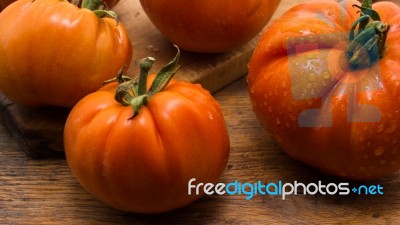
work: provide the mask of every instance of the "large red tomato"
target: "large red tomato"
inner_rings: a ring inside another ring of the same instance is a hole
[[[249,41],[258,34],[267,23],[281,0],[194,0],[190,1],[184,0],[140,0],[142,6],[144,10],[154,24],[169,40],[183,49],[196,52],[223,52],[239,46]]]
[[[12,100],[23,104],[32,105],[49,104],[61,106],[72,106],[86,95],[98,89],[103,81],[114,76],[123,65],[129,65],[132,57],[132,46],[123,24],[115,19],[106,17],[98,18],[94,12],[85,8],[81,9],[64,0],[19,0],[8,7],[0,13],[0,91]]]
[[[261,39],[250,62],[248,79],[250,95],[254,110],[258,118],[269,131],[283,150],[293,157],[330,174],[353,179],[371,179],[381,177],[400,169],[400,8],[392,2],[380,2],[373,5],[373,9],[380,14],[381,23],[373,11],[353,6],[360,4],[356,1],[319,1],[304,2],[292,8],[268,28]]]
[[[123,104],[117,102],[114,98],[117,86],[115,83],[109,84],[84,98],[73,108],[66,122],[64,136],[65,151],[68,164],[73,173],[85,189],[90,193],[107,204],[122,210],[143,213],[158,213],[182,207],[197,199],[202,195],[188,194],[188,181],[193,178],[202,183],[216,182],[226,166],[229,153],[229,137],[219,105],[208,92],[199,85],[183,82],[177,82],[173,81],[162,90],[153,87],[161,87],[166,82],[154,82],[162,85],[147,85],[147,93],[145,85],[143,93],[140,83],[136,92],[132,90],[132,83],[128,81],[119,85],[117,97]],[[143,78],[140,82],[148,80],[148,84],[152,83],[153,78]]]

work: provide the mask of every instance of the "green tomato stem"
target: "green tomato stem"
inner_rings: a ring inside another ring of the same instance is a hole
[[[106,81],[106,83],[117,81],[119,83],[114,97],[116,101],[125,106],[131,106],[133,111],[133,115],[130,119],[135,117],[140,113],[141,106],[146,105],[150,100],[152,96],[164,90],[178,69],[179,68],[177,64],[180,56],[180,51],[176,45],[177,53],[173,60],[163,67],[157,74],[148,92],[146,88],[147,86],[147,81],[148,75],[155,61],[155,59],[151,57],[148,57],[141,60],[139,64],[140,68],[139,80],[136,82],[131,78],[122,75],[122,73],[118,73],[116,78]],[[119,70],[123,72],[123,69]]]
[[[100,9],[100,6],[101,8],[103,4],[104,6],[104,4],[103,0],[82,0],[81,7],[81,8],[85,8],[93,11],[96,10]]]
[[[104,0],[82,0],[81,8],[85,8],[90,10],[93,11],[98,18],[109,17],[115,19],[117,22],[117,15],[114,11],[108,10]]]
[[[179,49],[176,45],[177,53],[173,60],[171,61],[160,70],[157,74],[149,90],[148,94],[151,96],[163,90],[168,84],[173,77],[176,72],[179,68],[178,63],[180,56],[180,51]]]
[[[376,63],[379,59],[383,57],[384,50],[386,47],[386,42],[387,34],[391,26],[382,22],[379,15],[376,11],[372,9],[372,0],[364,0],[361,6],[353,5],[361,10],[361,14],[360,18],[356,20],[351,28],[349,35],[349,44],[347,48],[346,53],[351,69],[360,69],[368,67]]]
[[[140,70],[138,91],[137,95],[142,95],[146,94],[147,90],[146,91],[147,84],[147,80],[148,74],[153,65],[155,61],[155,59],[151,57],[147,57],[147,58],[142,59],[139,64],[141,69]]]

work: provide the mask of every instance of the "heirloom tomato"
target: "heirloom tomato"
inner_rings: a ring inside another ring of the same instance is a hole
[[[123,65],[129,65],[132,57],[132,46],[123,24],[115,19],[100,16],[106,14],[113,14],[109,11],[97,10],[92,11],[86,8],[79,8],[69,2],[61,0],[19,0],[0,12],[0,91],[13,101],[28,105],[41,105],[46,104],[70,107],[86,95],[98,89],[103,81],[114,76]]]
[[[392,173],[400,168],[400,11],[400,7],[390,2],[379,2],[372,5],[371,1],[364,1],[361,6],[356,0],[338,1],[325,0],[304,2],[292,8],[270,26],[262,36],[249,64],[249,72],[248,76],[249,92],[255,113],[266,129],[271,133],[281,148],[292,157],[317,168],[326,173],[350,179],[375,179]]]
[[[226,51],[244,44],[249,41],[257,35],[267,23],[281,0],[272,0],[268,1],[262,0],[194,0],[190,1],[184,0],[174,0],[173,2],[168,0],[140,0],[142,6],[145,12],[153,23],[165,36],[170,41],[177,45],[181,48],[189,51],[213,53]]]
[[[140,62],[142,68],[138,85],[129,78],[118,76],[119,85],[111,83],[84,98],[72,109],[65,126],[64,139],[66,158],[72,172],[86,190],[100,200],[118,209],[140,213],[157,213],[171,210],[185,206],[199,198],[203,193],[188,195],[188,182],[193,178],[202,183],[216,182],[226,166],[229,154],[229,137],[219,105],[208,92],[199,85],[183,82],[172,81],[166,85],[175,69],[177,59],[160,71],[156,77],[147,78],[147,72],[153,61],[151,57]]]

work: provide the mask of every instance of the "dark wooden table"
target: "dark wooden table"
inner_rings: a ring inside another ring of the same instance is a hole
[[[0,224],[309,224],[316,223],[339,224],[400,224],[400,173],[372,182],[350,182],[351,185],[372,184],[379,184],[384,187],[384,195],[374,196],[360,196],[353,194],[346,196],[301,195],[289,196],[284,201],[278,196],[257,196],[247,201],[244,196],[216,195],[205,197],[185,208],[171,212],[157,215],[144,215],[122,212],[109,207],[96,200],[83,189],[71,174],[64,159],[49,159],[37,160],[27,157],[23,152],[21,147],[10,135],[4,126],[0,124]],[[228,183],[237,180],[241,182],[256,182],[260,180],[265,183],[282,181],[291,183],[295,181],[307,183],[321,181],[326,182],[344,182],[340,179],[328,177],[311,168],[291,159],[279,149],[269,135],[262,129],[251,110],[245,79],[240,79],[214,95],[222,107],[230,133],[232,147],[229,163],[220,181]]]

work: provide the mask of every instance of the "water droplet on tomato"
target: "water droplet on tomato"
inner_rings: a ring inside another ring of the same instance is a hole
[[[345,111],[346,109],[346,108],[345,104],[341,104],[339,107],[341,111]]]
[[[367,147],[371,148],[370,147],[372,146],[372,142],[367,142]]]
[[[311,72],[312,73],[309,73],[307,77],[309,81],[314,82],[317,80],[317,75],[315,73]]]
[[[382,133],[384,130],[384,126],[385,125],[382,124],[378,125],[377,130],[378,133]]]
[[[272,112],[272,107],[270,105],[268,108],[269,113],[270,112]]]
[[[374,150],[374,155],[376,156],[380,156],[384,153],[385,149],[381,146],[377,148]]]
[[[322,77],[326,80],[330,79],[331,77],[330,73],[327,71],[323,71],[322,73]]]
[[[399,94],[400,82],[400,81],[396,81],[396,83],[394,85],[393,91],[394,89],[393,95],[396,96]]]
[[[386,132],[390,134],[394,133],[397,129],[398,128],[398,124],[393,122],[394,123],[389,124],[391,125],[386,129]]]
[[[380,165],[385,165],[386,163],[386,161],[384,160],[380,160]]]
[[[209,111],[208,112],[208,116],[210,120],[211,120],[215,119],[213,118],[213,114]]]

